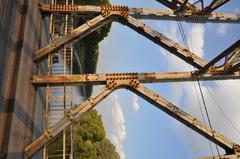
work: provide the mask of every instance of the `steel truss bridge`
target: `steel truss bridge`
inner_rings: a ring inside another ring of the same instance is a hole
[[[54,126],[47,128],[44,134],[35,140],[25,148],[25,158],[29,158],[41,149],[53,141],[55,137],[73,124],[78,121],[82,114],[92,108],[100,102],[112,92],[117,89],[127,89],[138,95],[169,115],[224,149],[226,153],[219,156],[214,156],[214,158],[240,158],[240,146],[223,135],[208,127],[189,114],[185,112],[178,107],[142,85],[145,83],[180,82],[189,81],[226,80],[231,79],[240,79],[240,40],[237,41],[210,61],[207,61],[185,47],[181,45],[142,22],[138,19],[164,20],[183,21],[197,23],[240,23],[240,14],[228,14],[215,12],[215,10],[230,1],[228,0],[212,0],[208,5],[204,4],[204,0],[200,0],[193,4],[189,3],[188,0],[156,0],[170,9],[158,10],[142,8],[129,8],[126,6],[116,6],[112,5],[102,6],[90,6],[77,5],[71,2],[63,4],[54,3],[48,4],[40,3],[39,7],[43,15],[52,17],[65,16],[77,16],[93,18],[77,28],[66,32],[63,36],[57,38],[53,38],[49,43],[35,52],[33,60],[37,63],[49,57],[61,49],[66,47],[81,39],[102,26],[110,22],[117,22],[125,25],[176,56],[187,63],[194,67],[196,71],[182,72],[176,72],[122,73],[96,74],[86,74],[74,75],[70,74],[56,75],[51,74],[45,75],[34,75],[31,80],[32,84],[38,87],[64,86],[79,85],[102,85],[103,87],[96,95],[91,97],[74,109],[66,111],[62,119],[57,122]],[[225,59],[224,65],[216,65],[221,59]]]

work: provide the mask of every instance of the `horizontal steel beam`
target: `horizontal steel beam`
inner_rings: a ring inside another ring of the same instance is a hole
[[[178,21],[183,21],[191,23],[240,23],[240,14],[232,14],[224,13],[212,12],[214,13],[204,15],[194,14],[190,12],[184,12],[177,14],[173,13],[175,12],[171,10],[159,10],[140,8],[129,8],[129,15],[130,15],[137,19],[141,19],[158,20]]]
[[[161,10],[142,8],[129,8],[129,13],[127,13],[137,19],[141,19],[160,20],[164,20],[183,21],[197,23],[240,23],[240,14],[235,14],[217,13],[213,13],[204,15],[194,14],[193,13],[188,11],[177,14],[173,13],[175,12],[171,10]],[[94,17],[102,13],[101,6],[93,6],[71,5],[66,5],[66,7],[57,7],[52,7],[52,5],[48,4],[43,4],[40,6],[43,14],[47,15],[54,14],[69,14],[75,16],[86,16],[86,15]]]
[[[96,85],[103,85],[107,83],[107,81],[112,80],[120,81],[127,80],[137,80],[141,83],[153,83],[174,82],[184,82],[191,81],[204,80],[202,81],[217,80],[240,79],[240,71],[230,75],[222,74],[220,73],[222,72],[208,73],[202,74],[198,76],[195,75],[194,72],[168,72],[160,73],[155,72],[151,73],[124,73],[102,74],[92,74],[70,75],[65,75],[43,76],[33,76],[32,83],[37,86],[46,86],[47,84],[54,85],[83,85],[87,84]]]

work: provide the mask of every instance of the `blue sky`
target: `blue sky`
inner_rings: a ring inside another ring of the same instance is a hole
[[[208,140],[202,137],[156,108],[127,90],[118,90],[98,105],[97,108],[101,114],[103,119],[108,138],[116,145],[118,151],[124,159],[145,159],[149,158],[154,159],[165,158],[163,159],[174,158],[181,159],[206,156],[211,155]],[[117,23],[113,23],[111,31],[109,35],[100,45],[100,54],[97,73],[118,72],[155,72],[178,71],[188,70],[190,67],[180,60],[147,39],[127,27]],[[240,128],[240,119],[237,112],[240,112],[240,108],[238,104],[240,101],[240,81],[226,81],[222,82],[206,82],[207,87],[203,86],[203,90],[209,111],[211,120],[214,128],[240,144],[240,135],[229,123],[223,116],[216,106],[208,91],[209,88],[218,104],[225,112],[228,117],[234,122],[236,127]],[[191,24],[182,22],[185,31],[190,49],[208,61],[240,38],[240,25],[236,24],[232,25],[228,24]],[[144,85],[180,107],[185,111],[195,116],[202,121],[202,119],[197,101],[197,96],[200,90],[194,89],[194,83],[186,83],[152,84]],[[147,21],[143,21],[165,35],[182,44],[182,40],[176,22]],[[138,7],[162,9],[164,7],[153,0],[152,1],[146,0],[139,1],[129,0],[112,0],[111,4],[126,5],[130,7]],[[218,11],[229,12],[239,12],[240,4],[239,0],[234,0]],[[214,154],[217,153],[213,144]]]

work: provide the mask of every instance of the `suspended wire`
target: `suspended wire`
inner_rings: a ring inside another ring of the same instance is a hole
[[[202,108],[199,97],[196,86],[196,84],[194,81],[194,89],[197,97],[198,103],[200,110],[201,115],[203,122],[203,124],[205,125],[205,129],[206,127],[205,117],[204,117]],[[209,139],[208,142],[212,156],[214,156],[212,145]]]
[[[206,84],[204,80],[204,85],[207,89],[207,90],[213,101],[217,107],[226,119],[236,131],[240,136],[240,131],[237,127],[231,120],[227,115],[228,114],[224,113],[223,109],[221,107],[218,103],[214,96]]]
[[[200,92],[200,94],[202,98],[202,100],[206,114],[210,129],[212,133],[212,135],[214,135],[213,132],[213,130],[209,115],[205,100],[202,89],[200,82],[197,76],[197,81]],[[219,149],[218,148],[216,144],[215,143],[216,148],[219,158],[221,158],[220,155]]]
[[[197,81],[201,96],[203,105],[204,105],[204,107],[207,118],[208,123],[210,127],[211,133],[212,131],[212,135],[214,135],[213,132],[212,126],[209,115],[206,104],[205,99],[203,95],[203,94],[200,82],[198,77],[197,76]],[[179,15],[178,17],[178,22],[177,20],[178,27],[180,31],[181,36],[183,40],[184,45],[186,46],[189,51],[189,48],[185,33],[179,18]],[[197,96],[198,100],[202,118],[203,118],[204,126],[205,124],[206,126],[205,121],[202,110],[200,103],[200,101],[198,97],[198,94]],[[211,149],[212,156],[214,156],[213,150],[211,144],[209,140],[210,151]],[[220,155],[219,149],[218,148],[216,144],[215,143],[216,148],[219,158],[221,158]],[[197,93],[195,84],[194,86],[196,94]],[[191,67],[190,68],[191,70]]]

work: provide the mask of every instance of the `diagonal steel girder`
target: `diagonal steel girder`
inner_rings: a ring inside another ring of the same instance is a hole
[[[235,149],[236,144],[232,141],[223,135],[219,133],[214,130],[212,130],[205,125],[189,114],[185,112],[178,107],[173,104],[160,96],[149,89],[141,85],[138,85],[140,86],[134,88],[132,87],[128,88],[132,91],[147,101],[166,113],[177,120],[193,130],[198,133],[210,140],[225,150],[227,154],[234,154],[235,152],[234,147]]]
[[[166,0],[155,0],[157,1],[169,8],[173,10],[176,10],[180,7],[178,6],[179,4],[181,8],[182,5],[184,5],[183,7],[188,10],[193,10],[197,9],[193,4],[186,2],[189,0],[172,0],[174,1],[170,0],[172,1]]]
[[[130,15],[137,19],[141,19],[160,20],[171,20],[180,21],[204,23],[240,23],[240,15],[238,14],[214,13],[204,15],[194,14],[191,12],[184,12],[177,14],[173,13],[175,12],[171,10],[161,10],[142,8],[129,8],[129,15]],[[90,6],[76,5],[66,5],[66,7],[58,7],[58,4],[54,5],[48,4],[41,4],[40,9],[41,7],[41,10],[44,15],[57,14],[69,14],[74,16],[78,15],[79,16],[84,16],[93,17],[98,15],[101,14],[101,6],[96,6],[88,5]]]
[[[154,83],[175,82],[179,82],[196,81],[200,80],[204,81],[215,80],[221,80],[240,79],[240,72],[235,72],[234,74],[228,75],[224,74],[224,72],[218,72],[206,73],[199,75],[198,76],[193,73],[195,72],[153,72],[149,73],[123,73],[101,74],[91,74],[69,75],[58,75],[50,76],[34,75],[32,79],[32,83],[36,86],[47,86],[48,84],[53,86],[53,85],[57,86],[58,85],[84,85],[88,84],[95,85],[102,85],[107,84],[108,79],[109,80],[137,80],[141,83]]]
[[[68,127],[74,122],[78,121],[78,120],[83,113],[92,108],[106,97],[113,91],[120,88],[125,88],[130,90],[146,100],[154,105],[158,108],[165,112],[169,115],[176,119],[190,128],[204,136],[224,149],[225,149],[228,154],[235,154],[235,148],[237,145],[229,139],[220,134],[214,130],[213,131],[196,119],[179,108],[145,87],[139,84],[139,80],[117,80],[109,79],[109,81],[105,87],[96,95],[90,98],[76,108],[71,111],[66,113],[65,117],[57,124],[42,135],[25,148],[25,158],[29,158],[38,151],[44,146],[52,142],[57,135],[62,131]]]
[[[208,69],[213,66],[223,58],[225,57],[229,57],[229,61],[225,61],[227,62],[223,65],[224,68],[224,66],[229,64],[230,62],[231,64],[231,57],[235,57],[234,56],[238,51],[239,53],[240,47],[240,40],[237,41],[228,48],[218,55],[213,59],[206,65],[201,69],[196,72],[197,74],[201,74],[206,72],[210,70]]]
[[[70,112],[67,112],[64,118],[58,122],[55,126],[46,131],[44,134],[39,137],[32,143],[25,148],[24,153],[24,158],[29,158],[41,149],[46,145],[52,142],[57,135],[72,124],[74,122],[76,122],[83,113],[92,108],[98,103],[101,101],[108,95],[113,91],[113,89],[109,89],[105,87],[101,89],[97,95],[91,97],[76,108]]]
[[[194,53],[190,51],[186,48],[175,42],[169,38],[158,32],[152,28],[138,20],[133,17],[129,15],[127,18],[127,20],[123,20],[123,23],[137,32],[147,38],[153,42],[169,51],[171,53],[175,55],[180,58],[186,62],[190,64],[194,67],[200,69],[208,63],[203,59]]]
[[[226,3],[230,1],[231,0],[214,0],[206,7],[205,7],[203,11],[209,13],[210,13],[220,7]]]
[[[110,21],[108,21],[108,16],[106,16],[98,15],[98,16],[89,21],[75,29],[69,34],[65,35],[60,38],[56,38],[54,39],[48,44],[42,48],[36,51],[34,54],[33,60],[36,61],[38,61],[42,59],[48,55],[50,53],[52,53],[56,51],[62,47],[66,44],[74,42],[86,36],[92,32],[99,28]]]

